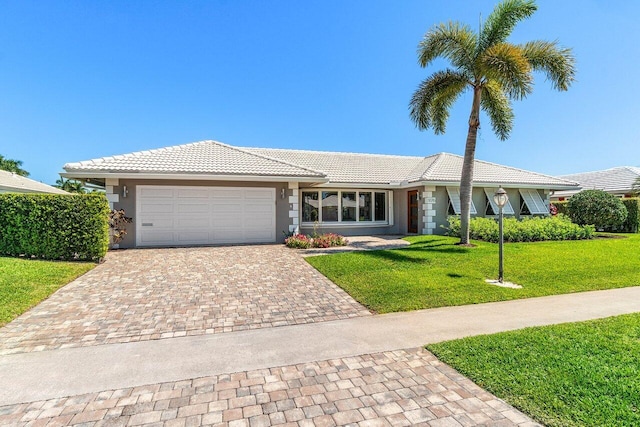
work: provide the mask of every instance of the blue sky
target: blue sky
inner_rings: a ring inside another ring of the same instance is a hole
[[[469,95],[460,99],[453,109],[445,136],[417,130],[408,117],[408,101],[420,81],[445,63],[421,70],[416,61],[416,46],[425,32],[436,23],[455,19],[477,27],[480,15],[487,17],[496,2],[484,0],[376,1],[372,0],[274,1],[223,0],[176,2],[149,1],[4,1],[0,18],[0,155],[23,161],[32,178],[53,184],[65,163],[213,138],[233,145],[397,154],[422,156],[440,152],[463,153],[470,103]],[[509,141],[498,141],[485,119],[478,139],[477,158],[549,174],[560,174],[640,164],[639,87],[635,81],[640,63],[640,1],[538,0],[538,13],[518,26],[511,40],[518,43],[534,39],[559,40],[563,46],[572,47],[577,60],[577,80],[567,93],[553,91],[542,75],[537,76],[534,94],[515,104],[516,124]]]

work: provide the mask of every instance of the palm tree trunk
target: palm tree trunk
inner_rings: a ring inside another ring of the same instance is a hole
[[[469,232],[470,212],[472,196],[475,153],[477,134],[480,123],[479,115],[480,113],[481,87],[476,85],[474,92],[472,108],[469,120],[469,125],[461,176],[460,189],[461,215],[461,237],[460,244],[469,245]]]

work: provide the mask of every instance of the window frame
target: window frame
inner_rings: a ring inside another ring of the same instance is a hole
[[[300,191],[300,198],[301,202],[299,207],[300,211],[301,227],[314,226],[316,223],[322,226],[333,227],[353,227],[382,226],[390,224],[389,220],[391,216],[390,209],[392,209],[389,202],[390,198],[390,190],[366,189],[359,189],[319,188],[317,189],[303,188]],[[338,221],[324,221],[323,217],[322,192],[337,192],[338,208]],[[303,221],[303,206],[305,193],[318,193],[318,220],[313,222],[307,221]],[[355,194],[355,220],[347,220],[343,221],[343,193]],[[370,193],[370,205],[371,220],[360,220],[360,195],[364,193]],[[385,205],[384,210],[385,216],[384,220],[376,220],[376,194],[384,194],[384,201]]]

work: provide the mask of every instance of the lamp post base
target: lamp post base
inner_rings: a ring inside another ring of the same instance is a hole
[[[500,282],[499,280],[487,279],[486,278],[485,282],[492,285],[508,288],[515,289],[522,289],[522,286],[509,282]]]

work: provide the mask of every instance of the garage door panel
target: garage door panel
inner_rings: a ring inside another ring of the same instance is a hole
[[[174,243],[174,235],[173,231],[161,231],[157,230],[143,230],[140,234],[139,239],[142,244],[153,245],[158,245],[163,244],[165,245]]]
[[[210,191],[207,187],[202,188],[192,189],[180,189],[176,191],[176,196],[179,198],[201,198],[207,200],[209,199]]]
[[[149,228],[158,229],[173,229],[175,221],[174,218],[168,217],[163,217],[155,216],[153,217],[144,217],[140,218],[140,224],[143,229],[151,229]]]
[[[138,186],[137,210],[139,214],[137,219],[138,245],[143,246],[236,243],[275,243],[275,189],[269,188],[228,187],[175,187],[159,188],[151,186]],[[143,227],[142,222],[154,226]]]
[[[212,198],[221,199],[226,199],[236,200],[244,198],[243,197],[242,187],[235,188],[214,188],[212,191]]]
[[[211,209],[210,203],[203,203],[199,202],[187,203],[183,201],[179,201],[176,205],[177,209],[176,210],[178,214],[187,214],[196,213],[200,214],[205,213],[209,213]]]
[[[180,217],[175,219],[174,223],[177,230],[188,228],[197,228],[203,230],[207,230],[210,226],[210,217],[192,216],[194,217]]]
[[[140,187],[140,196],[144,198],[150,197],[157,198],[173,198],[174,194],[174,190],[170,188],[146,187]]]
[[[139,214],[172,214],[174,211],[174,203],[160,203],[155,202],[142,205]]]
[[[189,232],[185,231],[181,231],[176,233],[176,238],[177,244],[208,244],[210,239],[209,233],[205,233],[198,231],[193,231]]]

